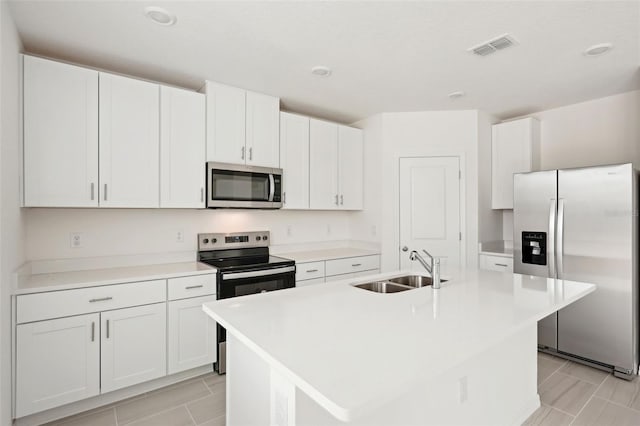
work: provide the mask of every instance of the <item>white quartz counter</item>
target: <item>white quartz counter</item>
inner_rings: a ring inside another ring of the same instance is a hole
[[[492,241],[481,243],[479,253],[480,254],[503,257],[508,258],[513,258],[514,251],[513,250],[513,243],[510,241]]]
[[[347,247],[338,248],[314,250],[276,253],[277,256],[294,260],[298,263],[311,262],[347,258],[371,255],[377,255],[381,252],[367,249]]]
[[[222,300],[206,304],[202,308],[233,335],[335,417],[347,421],[399,396],[416,385],[433,378],[559,309],[595,290],[595,286],[590,284],[496,272],[471,270],[457,273],[437,291],[429,287],[390,294],[379,294],[356,288],[349,284],[405,274],[384,274],[308,287],[290,289],[258,295]]]
[[[137,266],[121,267],[36,274],[18,274],[14,291],[16,295],[49,291],[62,290],[139,281],[144,281],[205,274],[215,273],[216,269],[204,263],[194,262],[184,262]]]

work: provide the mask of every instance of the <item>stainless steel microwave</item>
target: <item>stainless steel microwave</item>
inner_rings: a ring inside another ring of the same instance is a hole
[[[277,209],[282,207],[282,169],[212,162],[207,162],[207,208],[235,208],[258,209]]]

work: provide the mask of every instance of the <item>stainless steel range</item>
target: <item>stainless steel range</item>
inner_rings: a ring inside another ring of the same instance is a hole
[[[270,255],[269,251],[270,233],[266,231],[241,233],[218,233],[198,234],[198,261],[208,264],[217,268],[217,299],[223,299],[295,287],[295,261]],[[217,342],[218,346],[218,361],[215,367],[219,374],[224,374],[226,370],[226,330],[218,324]]]

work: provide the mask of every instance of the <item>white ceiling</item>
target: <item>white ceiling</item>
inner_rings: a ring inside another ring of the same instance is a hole
[[[347,123],[379,112],[460,109],[482,109],[504,118],[640,88],[640,1],[632,1],[344,1],[183,1],[161,2],[135,1],[17,1],[11,2],[12,12],[26,51],[42,55],[186,87],[199,88],[205,78],[281,97],[283,108]],[[466,49],[503,33],[511,33],[520,44],[486,57],[473,56]],[[177,25],[164,28],[143,17],[143,8],[150,5],[161,6],[177,15]],[[585,57],[581,52],[591,44],[613,42],[614,50],[600,57]],[[334,69],[331,78],[317,78],[309,72],[314,65],[326,65]],[[459,100],[448,99],[447,94],[460,89],[468,94]]]

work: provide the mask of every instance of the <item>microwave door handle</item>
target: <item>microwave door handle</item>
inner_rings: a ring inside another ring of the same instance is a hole
[[[273,202],[274,197],[275,193],[275,180],[273,174],[271,174],[273,173],[269,174],[269,188],[270,186],[269,193],[269,197],[268,201],[271,202]]]
[[[280,274],[295,271],[295,266],[289,266],[287,267],[276,268],[270,269],[253,271],[232,273],[222,273],[222,281],[228,280],[232,280],[244,278],[249,278],[267,276]]]

